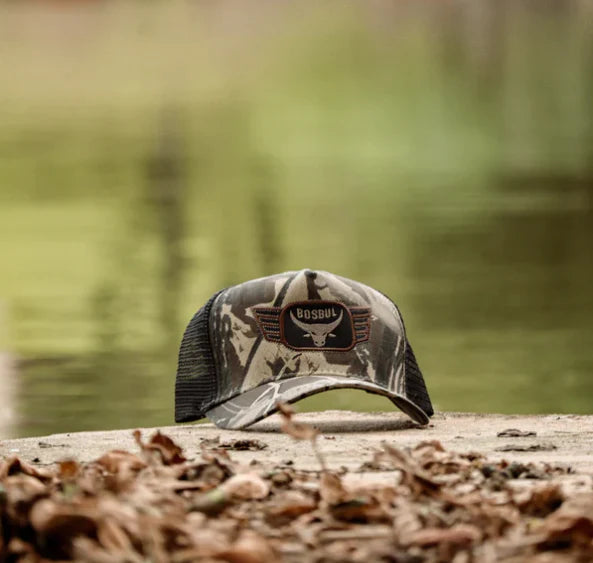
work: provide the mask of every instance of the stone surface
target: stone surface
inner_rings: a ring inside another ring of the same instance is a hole
[[[439,440],[445,448],[463,452],[474,451],[482,453],[492,459],[505,459],[510,461],[535,462],[570,465],[576,472],[593,474],[593,415],[547,415],[533,416],[511,415],[484,415],[464,413],[438,413],[427,427],[418,427],[401,413],[357,413],[345,411],[328,411],[320,413],[304,413],[297,415],[297,420],[313,424],[323,433],[319,438],[319,447],[329,467],[356,469],[365,461],[371,460],[373,452],[385,441],[398,447],[413,446],[423,440]],[[298,442],[280,432],[280,421],[276,415],[244,431],[221,430],[210,424],[179,425],[159,428],[182,446],[188,458],[199,457],[201,440],[218,438],[223,445],[236,440],[256,440],[266,445],[265,449],[250,451],[231,451],[233,459],[247,463],[254,459],[272,465],[288,461],[298,468],[310,470],[319,469],[319,463],[310,445],[305,442]],[[4,440],[0,443],[0,456],[16,455],[27,461],[48,465],[65,457],[87,462],[112,449],[138,450],[130,429],[108,431],[66,433],[39,437]],[[536,434],[528,436],[496,436],[509,428]],[[145,438],[157,429],[141,429]]]

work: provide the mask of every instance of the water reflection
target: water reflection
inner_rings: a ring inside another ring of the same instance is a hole
[[[286,39],[267,37],[264,16],[253,15],[260,43],[238,33],[231,54],[218,42],[220,34],[199,29],[217,62],[214,70],[199,51],[186,9],[175,3],[164,24],[157,8],[146,8],[147,39],[137,38],[114,26],[125,13],[81,11],[80,23],[98,44],[96,57],[115,66],[87,75],[88,55],[72,49],[75,36],[28,35],[25,13],[14,7],[3,21],[22,39],[7,46],[22,72],[5,90],[5,105],[11,116],[0,134],[0,252],[8,264],[0,281],[0,298],[9,305],[7,349],[18,357],[17,377],[0,368],[3,403],[17,404],[18,426],[3,433],[29,435],[85,429],[172,424],[174,374],[182,329],[198,307],[218,288],[287,269],[322,268],[365,282],[389,294],[399,304],[437,409],[515,412],[590,412],[593,360],[593,264],[590,247],[593,231],[593,74],[593,35],[586,3],[574,1],[532,9],[524,3],[393,5],[374,2],[337,20],[318,10],[309,22],[293,23],[284,10]],[[54,51],[63,48],[82,102],[52,81],[40,92],[36,80],[40,72],[21,45],[34,45],[47,66],[66,64]],[[356,392],[337,392],[304,400],[302,408],[390,409],[382,398]],[[120,75],[109,51],[114,45],[132,61],[149,61],[162,89],[140,71]],[[37,108],[43,120],[18,111],[24,99]],[[186,61],[190,52],[195,69],[180,63],[177,75],[167,60]],[[233,25],[215,10],[210,15],[222,29]],[[113,27],[110,43],[91,22]],[[18,394],[7,402],[9,382],[18,381]],[[68,113],[51,96],[63,95]],[[159,63],[158,48],[171,50]]]
[[[17,401],[17,381],[15,367],[15,360],[9,354],[0,352],[0,438],[9,437],[14,434],[16,425],[17,417],[16,407]]]

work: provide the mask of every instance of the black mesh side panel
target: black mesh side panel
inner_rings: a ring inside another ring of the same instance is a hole
[[[433,415],[434,411],[424,380],[422,373],[417,362],[411,346],[406,337],[406,348],[404,362],[404,384],[406,396],[426,413],[429,417]],[[381,292],[394,306],[398,313],[405,331],[405,325],[400,310],[390,297]]]
[[[405,382],[406,396],[424,411],[428,416],[432,416],[434,412],[428,393],[422,374],[418,365],[412,348],[406,339],[405,368]]]
[[[215,402],[218,392],[218,386],[215,362],[211,347],[209,328],[209,320],[210,312],[213,302],[220,293],[218,292],[193,316],[185,331],[180,348],[175,387],[175,422],[184,422],[203,418],[207,409]]]

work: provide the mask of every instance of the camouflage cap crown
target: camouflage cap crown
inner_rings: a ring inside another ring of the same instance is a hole
[[[303,270],[279,274],[246,282],[218,292],[196,314],[187,327],[181,344],[175,394],[175,418],[178,423],[207,416],[221,428],[239,428],[247,426],[275,412],[277,401],[294,402],[313,394],[336,388],[356,388],[385,396],[417,422],[425,425],[434,413],[423,378],[406,336],[403,321],[395,304],[383,294],[363,284],[323,271]]]

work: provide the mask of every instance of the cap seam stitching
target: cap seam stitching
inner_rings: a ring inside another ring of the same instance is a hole
[[[220,297],[228,288],[224,288],[219,291],[212,301],[208,315],[208,334],[209,342],[213,355],[216,386],[216,396],[220,396],[221,387],[221,383],[219,375],[220,373],[220,360],[219,355],[220,347],[216,341],[216,346],[212,346],[215,342],[213,334],[212,317],[214,309]]]

